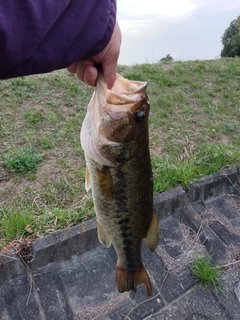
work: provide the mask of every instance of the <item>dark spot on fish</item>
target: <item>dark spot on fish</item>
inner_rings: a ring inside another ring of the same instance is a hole
[[[129,157],[129,153],[125,153],[123,152],[119,154],[116,158],[116,162],[118,163],[122,163],[126,161]]]
[[[128,231],[123,231],[121,234],[121,235],[123,238],[127,238],[129,235],[130,234],[126,232]]]
[[[124,239],[123,242],[124,245],[127,246],[131,246],[132,242],[130,239]]]
[[[130,218],[124,218],[118,221],[119,226],[120,225],[124,224],[128,224],[130,222]]]
[[[129,231],[130,227],[126,225],[122,225],[120,229],[121,229],[121,234],[123,238],[125,238],[129,236]]]
[[[130,247],[128,245],[124,247],[125,255],[126,259],[125,266],[127,269],[128,270],[135,271],[138,267],[138,265],[134,255]]]
[[[138,110],[134,115],[133,117],[135,122],[138,123],[140,123],[144,121],[145,117],[145,112],[140,110]]]
[[[119,168],[116,173],[116,177],[117,181],[116,180],[115,186],[116,194],[115,192],[116,206],[116,213],[121,214],[127,212],[128,212],[127,197],[126,193],[127,189],[126,181],[124,173],[121,169],[122,168]]]
[[[130,218],[124,218],[122,219],[117,223],[120,225],[121,234],[123,238],[127,238],[129,235],[129,230],[132,228],[129,226]]]

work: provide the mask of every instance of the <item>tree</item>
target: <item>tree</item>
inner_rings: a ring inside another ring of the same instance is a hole
[[[173,61],[174,60],[172,56],[169,54],[167,54],[166,57],[160,59],[160,61]]]
[[[230,24],[229,28],[226,29],[222,37],[222,40],[223,48],[221,52],[221,57],[236,57],[236,56],[240,57],[240,16],[238,16],[238,18],[232,21]]]

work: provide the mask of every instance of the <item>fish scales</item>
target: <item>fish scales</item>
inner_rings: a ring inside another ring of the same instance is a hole
[[[151,250],[155,249],[159,241],[159,230],[156,216],[153,210],[153,185],[151,163],[149,151],[148,124],[149,105],[146,93],[146,83],[126,80],[119,75],[112,90],[107,89],[102,76],[100,75],[81,130],[81,142],[85,155],[87,167],[87,174],[86,189],[92,189],[94,204],[98,225],[98,235],[101,243],[109,247],[112,242],[118,257],[116,272],[117,289],[121,292],[132,290],[136,291],[137,286],[142,283],[146,284],[147,293],[151,296],[151,286],[150,281],[141,259],[141,243],[143,238]]]
[[[144,157],[134,158],[127,162],[114,168],[104,167],[100,171],[92,160],[88,160],[88,166],[92,180],[92,190],[97,218],[113,243],[115,248],[120,254],[122,264],[130,270],[135,270],[141,266],[140,249],[141,239],[145,237],[151,221],[152,211],[152,181],[151,170],[145,169],[150,167],[148,155]],[[139,248],[135,255],[135,248]]]

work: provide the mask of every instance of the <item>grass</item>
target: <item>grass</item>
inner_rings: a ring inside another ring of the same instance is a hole
[[[18,173],[23,173],[31,172],[35,173],[37,171],[38,167],[38,163],[42,160],[42,156],[35,151],[35,150],[31,148],[27,148],[25,149],[20,149],[15,152],[14,155],[4,154],[3,157],[3,165],[7,170],[12,171]]]
[[[24,211],[15,211],[9,212],[5,211],[2,217],[2,234],[3,238],[7,240],[10,238],[20,238],[28,234],[33,232],[31,228],[35,222],[35,216],[31,214],[30,215],[28,210]]]
[[[0,82],[0,95],[1,99],[0,114],[0,180],[0,215],[0,247],[15,239],[26,237],[34,239],[93,217],[94,213],[91,195],[86,194],[84,186],[85,170],[85,160],[80,144],[79,133],[93,89],[79,82],[75,76],[63,70],[48,74],[12,79]],[[148,92],[151,108],[149,123],[150,147],[152,158],[155,194],[180,185],[187,188],[190,181],[208,175],[226,167],[239,165],[240,155],[240,90],[239,86],[240,76],[240,58],[205,61],[173,62],[162,62],[155,64],[146,64],[129,67],[119,66],[119,71],[124,77],[135,80],[148,81]]]
[[[217,290],[221,290],[222,272],[221,267],[215,266],[214,268],[211,264],[211,258],[210,256],[206,257],[199,257],[195,256],[193,261],[189,266],[189,267],[192,272],[199,280],[199,285],[200,285],[207,288],[213,287]]]
[[[215,173],[224,163],[229,164],[233,164],[238,162],[240,158],[240,150],[231,151],[227,145],[221,145],[207,144],[206,146],[202,146],[194,152],[188,154],[187,158],[179,159],[169,156],[160,157],[156,156],[152,157],[152,162],[154,177],[154,193],[156,193],[167,190],[176,186],[177,184],[187,188],[190,182],[202,176],[206,176]]]

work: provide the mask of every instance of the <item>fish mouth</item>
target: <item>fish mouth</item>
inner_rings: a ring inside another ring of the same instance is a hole
[[[135,81],[130,80],[123,78],[120,74],[116,73],[116,79],[113,87],[108,93],[107,98],[107,102],[114,104],[118,104],[119,105],[127,103],[131,103],[139,101],[141,101],[144,97],[145,91],[146,93],[147,82]]]
[[[99,103],[99,111],[101,115],[105,113],[109,114],[112,119],[120,119],[126,116],[126,113],[132,113],[136,112],[141,101],[147,100],[146,90],[148,83],[146,82],[136,81],[125,79],[121,75],[117,73],[115,82],[112,89],[108,89],[103,77],[103,75],[100,75],[100,79],[97,83],[97,87],[96,90],[99,94],[100,100]],[[101,92],[105,94],[100,94]]]

